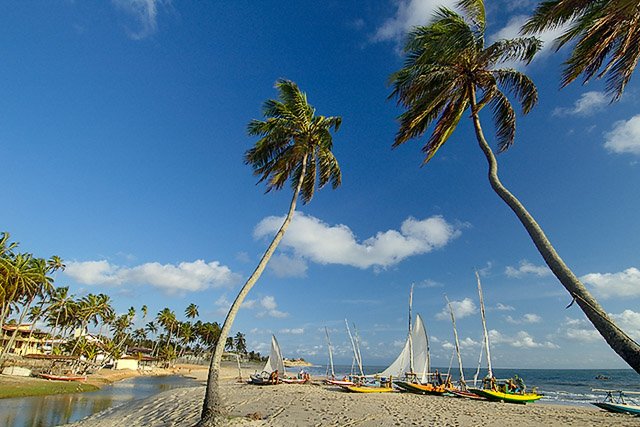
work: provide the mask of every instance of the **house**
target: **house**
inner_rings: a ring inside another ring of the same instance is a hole
[[[2,333],[0,339],[0,348],[4,349],[10,342],[13,335],[17,329],[17,333],[11,349],[7,353],[16,355],[37,354],[44,354],[45,350],[45,344],[49,335],[48,333],[38,330],[32,329],[32,324],[22,324],[18,325],[14,324],[6,324],[2,326]]]

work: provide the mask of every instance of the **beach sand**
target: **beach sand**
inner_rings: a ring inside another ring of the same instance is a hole
[[[595,408],[551,405],[538,403],[520,405],[475,401],[449,397],[425,396],[404,393],[362,394],[347,393],[335,388],[317,384],[301,385],[256,386],[237,382],[237,369],[225,367],[222,373],[221,391],[228,411],[228,425],[233,426],[375,426],[496,426],[504,427],[563,426],[615,426],[619,427],[640,426],[640,419],[631,416],[608,413]],[[102,427],[193,426],[199,418],[205,387],[200,386],[172,390],[120,407],[110,409],[68,426],[81,427]],[[191,376],[206,382],[206,370],[191,371]]]

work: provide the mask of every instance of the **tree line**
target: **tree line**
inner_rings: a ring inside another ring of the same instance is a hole
[[[193,360],[207,360],[221,337],[221,327],[219,323],[196,320],[199,316],[198,306],[191,302],[184,311],[185,320],[179,320],[174,311],[165,307],[153,317],[149,316],[147,305],[142,305],[139,310],[131,306],[124,314],[117,314],[109,295],[90,293],[80,297],[71,294],[68,286],[55,286],[55,275],[66,267],[60,256],[53,256],[48,259],[39,258],[30,253],[18,251],[18,243],[11,242],[9,233],[3,231],[0,235],[0,331],[7,330],[8,339],[0,352],[0,364],[14,349],[20,331],[18,327],[26,322],[30,323],[29,342],[37,330],[35,324],[40,324],[47,329],[46,336],[41,342],[50,345],[49,352],[54,355],[78,356],[87,362],[87,366],[99,367],[126,354],[143,353],[168,363],[187,355]],[[242,332],[237,332],[235,336],[224,339],[224,350],[241,354],[251,360],[262,360],[260,352],[248,351],[245,336]],[[134,328],[134,323],[143,323],[143,327]],[[89,327],[96,332],[88,334]],[[2,328],[6,325],[14,328]]]

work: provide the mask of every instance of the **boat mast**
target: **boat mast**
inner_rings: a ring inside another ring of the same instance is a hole
[[[476,274],[481,310],[481,314],[484,336],[484,340],[485,348],[487,356],[488,370],[488,376],[493,379],[493,375],[491,363],[490,350],[489,335],[486,326],[485,309],[482,290],[479,274],[475,270],[475,276]]]
[[[332,378],[336,377],[335,376],[333,360],[332,349],[332,345],[329,336],[327,327],[325,325],[325,330],[328,346],[329,358],[331,374]]]
[[[466,388],[466,384],[464,376],[459,342],[454,313],[452,306],[447,296],[445,294],[445,298],[449,309],[453,327],[455,343],[455,348],[458,360],[460,375],[460,381],[462,389]]]
[[[414,356],[413,352],[412,331],[412,305],[414,285],[412,282],[410,293],[409,302],[408,325],[408,336],[410,364],[409,368],[412,375],[414,372]]]
[[[362,359],[360,350],[359,341],[359,337],[357,329],[355,323],[353,324],[354,330],[354,335],[357,352],[358,358],[358,362],[361,376],[364,376],[363,369]]]
[[[360,369],[361,375],[364,375],[362,371],[362,365],[358,356],[358,352],[356,348],[356,344],[350,330],[347,319],[345,319],[345,323],[347,331],[351,341],[354,354],[354,358]]]

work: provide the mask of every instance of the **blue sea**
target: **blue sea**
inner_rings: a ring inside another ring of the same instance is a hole
[[[540,402],[552,404],[575,405],[590,405],[593,401],[603,400],[604,394],[600,392],[593,392],[592,389],[603,389],[633,391],[640,392],[640,375],[630,369],[606,369],[594,370],[572,369],[500,369],[494,369],[494,377],[501,379],[512,378],[516,373],[519,377],[523,378],[529,391],[535,386],[538,393],[542,393],[544,397]],[[314,366],[303,369],[313,376],[325,376],[327,371],[326,366]],[[338,378],[348,374],[352,370],[350,365],[337,365],[333,368]],[[366,374],[372,374],[383,371],[387,366],[366,366],[362,368]],[[464,369],[465,379],[468,385],[472,386],[475,369]],[[458,378],[458,369],[450,371],[455,383]],[[433,367],[441,372],[446,373],[449,368],[441,368]],[[482,376],[486,375],[486,370],[480,371],[479,386]],[[595,379],[600,376],[609,379]],[[291,373],[296,372],[292,368]]]

